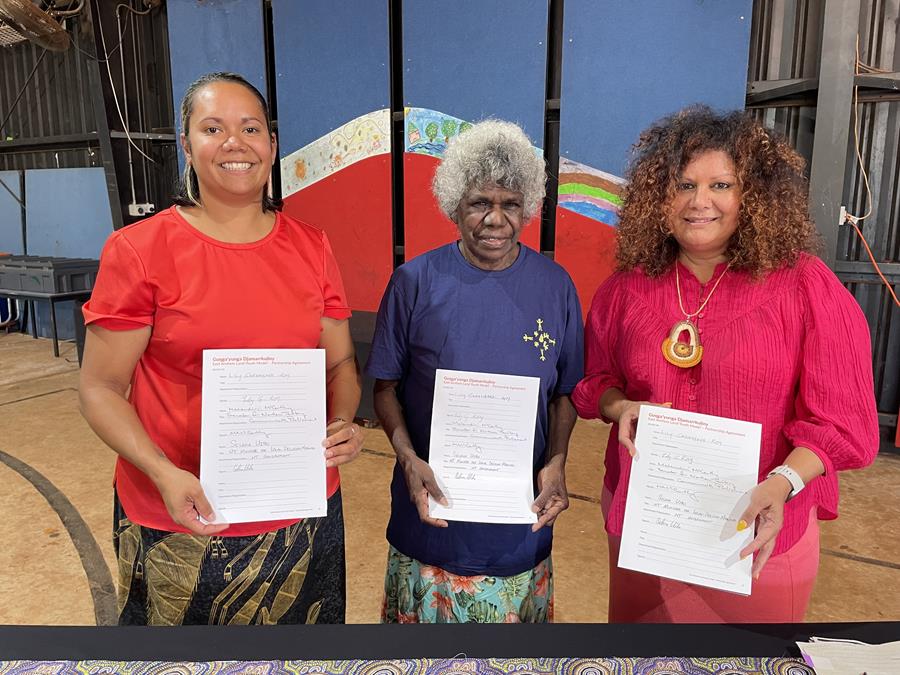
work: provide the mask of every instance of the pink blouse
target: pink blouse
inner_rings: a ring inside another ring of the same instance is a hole
[[[640,270],[616,273],[600,286],[593,300],[585,329],[586,374],[571,396],[581,418],[599,418],[599,398],[608,387],[618,387],[631,401],[672,402],[673,408],[756,422],[762,425],[759,481],[796,447],[807,447],[820,457],[827,470],[785,505],[784,523],[773,554],[786,552],[805,532],[811,506],[817,506],[819,519],[837,518],[838,486],[836,471],[865,466],[873,462],[879,443],[868,326],[856,301],[821,260],[805,253],[793,267],[785,267],[756,280],[745,272],[729,270],[702,312],[694,319],[704,349],[702,361],[690,370],[677,367],[665,361],[660,346],[675,323],[681,319],[673,268],[658,278],[648,278]],[[612,426],[605,459],[605,486],[614,494],[606,524],[608,533],[621,535],[631,458],[617,440],[617,425]],[[725,269],[719,265],[709,283],[703,284],[685,267],[678,262],[683,303],[688,313],[698,308]]]

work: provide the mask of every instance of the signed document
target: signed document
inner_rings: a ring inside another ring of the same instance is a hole
[[[531,509],[533,501],[533,457],[539,378],[438,369],[436,373],[429,460],[437,481],[449,503],[447,508],[431,499],[429,512],[432,517],[448,520],[490,523],[534,523],[538,519]]]
[[[749,492],[757,485],[761,431],[759,424],[683,411],[644,405],[640,410],[635,441],[638,456],[632,463],[619,560],[620,567],[746,595],[750,595],[752,556],[740,561],[738,553],[754,538],[754,528],[750,527],[741,532],[735,530],[738,520],[749,502]]]
[[[325,362],[324,349],[239,349],[235,350],[203,350],[201,453],[200,482],[216,513],[215,522],[234,523],[325,516],[327,511],[325,458],[322,442],[325,437]]]

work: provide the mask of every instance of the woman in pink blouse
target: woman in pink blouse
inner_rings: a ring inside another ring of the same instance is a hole
[[[824,263],[813,255],[817,237],[808,210],[802,158],[783,141],[739,112],[719,116],[706,107],[692,107],[657,123],[641,134],[618,228],[618,272],[601,285],[594,298],[586,326],[586,375],[571,396],[581,416],[613,422],[605,459],[604,512],[610,547],[610,622],[802,622],[815,580],[819,554],[817,519],[835,519],[838,501],[837,471],[869,465],[877,452],[878,438],[868,327],[858,304]],[[649,403],[762,424],[759,482],[737,528],[756,525],[756,537],[741,555],[754,555],[752,594],[746,597],[618,568],[617,563],[638,410]]]

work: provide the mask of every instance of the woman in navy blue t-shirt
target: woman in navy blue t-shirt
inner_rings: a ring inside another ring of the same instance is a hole
[[[545,192],[544,164],[521,129],[513,123],[490,120],[476,124],[451,141],[434,178],[433,191],[442,210],[458,227],[460,239],[419,256],[395,270],[380,306],[367,373],[376,379],[374,407],[397,456],[392,483],[392,511],[386,535],[390,543],[382,620],[386,622],[540,622],[552,620],[553,594],[551,551],[553,521],[568,505],[564,471],[569,439],[576,417],[569,395],[583,374],[582,314],[572,280],[558,264],[518,243],[522,228],[538,211]],[[435,373],[438,368],[536,377],[540,380],[533,453],[536,522],[533,526],[446,521],[428,516],[429,497],[445,501],[428,461]]]

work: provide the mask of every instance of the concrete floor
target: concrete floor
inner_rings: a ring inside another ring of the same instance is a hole
[[[17,334],[0,335],[0,533],[0,624],[86,625],[109,621],[114,562],[110,537],[114,454],[96,438],[78,413],[76,400],[77,368],[73,344],[62,344],[61,358],[53,358],[50,341]],[[817,621],[900,620],[900,455],[881,455],[871,469],[842,475],[842,517],[822,524],[822,557],[818,582],[807,619]],[[608,430],[604,424],[579,421],[573,437],[567,474],[572,506],[557,522],[554,549],[557,621],[565,622],[604,622],[606,618],[606,546],[599,504],[602,454]],[[361,623],[378,621],[386,547],[384,531],[389,509],[388,486],[393,462],[391,449],[381,430],[367,430],[360,458],[342,471],[347,538],[348,584],[348,621]]]

